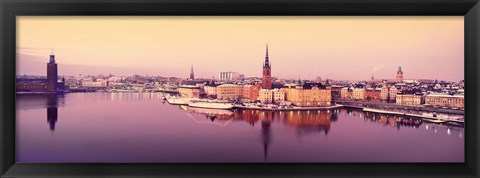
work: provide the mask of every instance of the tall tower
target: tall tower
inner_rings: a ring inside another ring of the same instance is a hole
[[[194,75],[193,64],[191,67],[190,79],[193,80],[194,80]]]
[[[57,65],[55,61],[55,56],[52,51],[52,54],[50,55],[50,59],[48,63],[47,64],[47,91],[50,92],[56,92],[58,80],[58,76]]]
[[[396,82],[403,82],[403,72],[401,68],[401,66],[399,66],[398,69],[396,77]]]
[[[265,61],[263,67],[263,73],[262,88],[267,89],[272,89],[271,72],[271,65],[269,61],[268,52],[268,45],[267,43],[266,50],[266,54]]]

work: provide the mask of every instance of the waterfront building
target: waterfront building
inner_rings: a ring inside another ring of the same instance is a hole
[[[386,86],[388,85],[383,85],[381,88],[381,92],[380,97],[382,101],[388,102],[389,96],[389,87]]]
[[[365,98],[365,89],[363,87],[359,88],[361,87],[356,87],[354,88],[353,89],[352,94],[352,98],[356,100],[364,100]]]
[[[259,92],[259,96],[258,100],[263,103],[268,104],[274,103],[277,104],[281,102],[285,101],[285,92],[279,89],[270,89],[272,90],[266,89],[261,89]]]
[[[46,79],[44,78],[27,78],[23,79],[17,78],[16,81],[16,92],[34,92],[51,93],[55,93],[61,91],[62,93],[65,89],[65,80],[63,77],[61,81],[58,81],[58,71],[57,64],[55,60],[55,55],[51,53],[49,60],[47,64],[47,75]]]
[[[350,87],[343,87],[340,92],[341,98],[342,99],[352,99],[353,97],[353,89]]]
[[[404,105],[417,106],[421,104],[421,100],[422,96],[418,94],[408,94],[400,93],[396,95],[396,104],[400,105]]]
[[[365,93],[365,99],[369,101],[381,101],[381,89],[379,88],[368,88]]]
[[[442,107],[459,108],[464,108],[464,95],[451,95],[440,93],[435,93],[433,94],[428,94],[425,98],[425,104],[429,105]]]
[[[401,66],[399,66],[398,69],[396,77],[396,82],[403,82],[403,72]]]
[[[395,86],[391,86],[390,88],[389,86],[389,92],[388,94],[389,98],[389,102],[395,102],[396,100],[396,96],[398,92],[398,90]]]
[[[233,84],[224,84],[217,86],[217,99],[224,100],[228,100],[232,101],[240,99],[242,96],[242,86]]]
[[[306,83],[302,85],[290,84],[285,85],[285,88],[282,88],[285,94],[285,101],[291,102],[294,106],[331,106],[331,90],[320,83]]]
[[[274,103],[279,103],[285,101],[285,92],[277,88],[276,88],[272,90],[273,92],[273,99]]]
[[[181,96],[192,98],[199,98],[200,96],[200,87],[191,85],[180,85],[177,89]]]
[[[109,86],[109,82],[108,80],[100,79],[93,79],[89,78],[87,79],[83,79],[81,82],[81,86],[85,87],[94,88],[104,88]]]
[[[243,99],[247,102],[253,102],[257,100],[259,96],[260,87],[256,85],[244,85],[242,88],[242,95]]]
[[[273,91],[268,89],[262,89],[259,91],[259,95],[258,100],[262,103],[266,104],[270,104],[273,103]]]
[[[203,87],[204,91],[207,95],[207,97],[212,98],[216,98],[217,92],[217,88],[218,84],[216,84],[213,82],[207,82]]]
[[[341,97],[341,91],[343,88],[342,86],[332,85],[331,88],[331,95],[333,100],[340,99]]]
[[[272,89],[271,69],[271,65],[269,61],[268,50],[268,43],[266,49],[266,54],[265,61],[263,67],[263,73],[262,84],[262,88],[267,89]]]

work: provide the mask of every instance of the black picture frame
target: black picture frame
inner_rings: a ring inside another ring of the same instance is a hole
[[[79,177],[96,176],[111,176],[134,177],[148,176],[187,177],[214,176],[234,176],[238,177],[251,176],[291,176],[340,177],[387,177],[479,177],[479,104],[479,92],[480,26],[480,5],[478,0],[297,0],[203,0],[106,0],[102,1],[82,0],[0,0],[1,26],[0,64],[1,68],[0,87],[1,113],[0,136],[0,177],[42,177],[75,176]],[[466,82],[465,109],[465,163],[407,163],[403,164],[397,163],[382,164],[378,163],[345,163],[299,164],[262,163],[254,164],[134,164],[120,163],[70,164],[48,163],[15,163],[15,110],[16,24],[15,17],[22,15],[31,16],[54,15],[97,15],[101,16],[108,15],[231,15],[300,15],[417,15],[421,16],[432,15],[438,16],[451,15],[465,16],[465,78]]]

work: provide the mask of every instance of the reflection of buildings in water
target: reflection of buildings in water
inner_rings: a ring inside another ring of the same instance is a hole
[[[232,111],[228,110],[212,109],[198,108],[181,105],[180,108],[186,111],[188,117],[189,117],[197,123],[205,124],[206,123],[221,126],[225,126],[233,120],[234,120],[234,115]],[[198,119],[194,114],[198,116],[204,116],[208,121]],[[218,122],[214,121],[218,120]]]
[[[34,109],[45,108],[48,103],[48,97],[53,94],[37,93],[39,94],[16,94],[16,104],[17,110],[28,109]],[[63,94],[57,94],[57,98],[56,98],[58,107],[59,106],[63,106],[65,102],[65,99]]]
[[[364,112],[364,118],[374,122],[377,122],[383,125],[387,125],[387,124],[398,129],[400,129],[401,126],[412,127],[418,128],[421,124],[423,122],[419,119],[411,118],[405,118],[397,116],[393,116],[384,114],[368,112]]]
[[[463,127],[451,126],[447,125],[435,124],[426,123],[428,124],[425,124],[425,130],[428,131],[434,132],[436,134],[441,134],[454,135],[458,135],[459,138],[462,139],[464,130]]]
[[[261,136],[264,155],[264,159],[267,160],[269,147],[272,141],[271,128],[271,124],[275,119],[283,122],[287,125],[297,128],[298,133],[301,135],[305,133],[317,133],[323,131],[326,135],[330,128],[331,121],[338,121],[338,114],[340,110],[305,111],[271,111],[249,110],[237,110],[229,114],[213,113],[214,110],[206,109],[196,109],[184,106],[179,106],[183,109],[190,115],[190,113],[197,113],[210,119],[214,122],[225,120],[231,121],[235,120],[239,121],[242,120],[248,123],[252,126],[259,121],[261,121]],[[223,110],[222,112],[227,112],[227,110]],[[205,112],[210,111],[212,112]]]
[[[338,119],[336,115],[336,110],[320,110],[316,111],[293,111],[283,112],[279,113],[280,120],[284,121],[287,125],[292,126],[298,129],[297,132],[301,135],[307,133],[311,133],[322,132],[322,131],[326,134],[328,134],[332,120],[336,121]]]
[[[261,130],[262,141],[264,150],[264,160],[266,161],[268,157],[268,146],[270,145],[271,141],[271,131],[270,129],[271,125],[271,121],[267,120],[263,120],[261,124],[262,132]]]
[[[383,125],[389,125],[393,127],[397,126],[397,118],[383,114],[373,113],[369,112],[365,112],[364,114],[364,118],[369,120],[371,121],[378,122]]]
[[[55,126],[58,120],[58,108],[59,106],[63,106],[65,103],[65,99],[63,94],[55,94],[51,93],[47,94],[43,93],[41,94],[17,94],[16,96],[17,110],[28,109],[35,109],[42,108],[40,109],[46,108],[47,112],[47,121],[49,125],[51,131],[55,131]]]
[[[252,126],[254,126],[256,122],[260,120],[258,115],[259,115],[260,111],[261,112],[263,111],[255,110],[240,110],[234,113],[236,118],[238,118],[243,120],[248,123]]]
[[[48,122],[50,126],[50,130],[53,131],[55,130],[55,126],[58,119],[58,96],[55,94],[48,94],[47,97],[47,122]]]

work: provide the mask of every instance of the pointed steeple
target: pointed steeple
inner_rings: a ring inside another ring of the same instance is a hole
[[[271,66],[269,61],[268,50],[268,44],[267,42],[266,49],[266,55],[264,65],[264,67],[270,68]]]
[[[268,60],[268,42],[266,45],[266,57]]]
[[[191,66],[191,70],[190,79],[193,80],[194,80],[194,76],[193,63]]]

